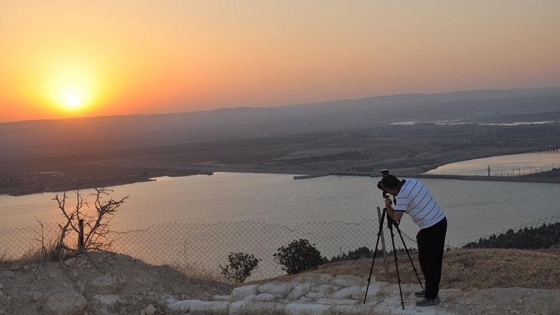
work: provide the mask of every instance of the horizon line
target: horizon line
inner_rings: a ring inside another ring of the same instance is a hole
[[[150,113],[144,113],[113,115],[85,116],[81,117],[50,118],[40,119],[19,120],[7,121],[0,121],[0,125],[18,123],[32,123],[37,122],[62,121],[88,119],[97,119],[117,117],[122,118],[140,116],[161,116],[181,114],[207,113],[220,111],[248,109],[259,109],[280,108],[317,105],[341,102],[347,102],[360,101],[379,98],[384,98],[404,96],[417,96],[442,95],[460,93],[491,92],[510,92],[517,91],[540,90],[551,90],[558,89],[560,93],[560,86],[548,86],[544,87],[524,88],[496,89],[490,89],[456,90],[446,92],[424,93],[420,92],[389,94],[379,95],[367,97],[346,99],[337,99],[320,101],[305,103],[300,103],[280,105],[270,106],[249,106],[223,107],[205,110],[182,111],[172,112]]]

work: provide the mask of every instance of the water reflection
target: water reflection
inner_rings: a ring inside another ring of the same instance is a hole
[[[426,172],[426,174],[443,175],[464,175],[487,176],[515,176],[548,171],[560,167],[560,152],[556,151],[547,152],[539,152],[509,155],[496,156],[485,158],[470,160],[447,164]]]

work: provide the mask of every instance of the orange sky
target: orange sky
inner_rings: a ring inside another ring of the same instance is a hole
[[[493,88],[503,89],[560,86],[560,0],[385,1],[241,0],[206,1],[173,0],[96,0],[19,0],[0,2],[0,122],[68,117],[176,112],[242,106],[272,106],[403,93],[424,93]]]

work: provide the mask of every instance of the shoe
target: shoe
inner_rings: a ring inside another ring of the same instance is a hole
[[[416,302],[416,306],[433,306],[437,305],[441,303],[441,301],[438,296],[434,299],[425,299],[421,301]]]
[[[425,289],[420,291],[414,292],[414,295],[417,297],[425,297],[426,291]]]

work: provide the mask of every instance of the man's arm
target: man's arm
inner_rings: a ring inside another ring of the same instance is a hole
[[[391,202],[390,198],[386,198],[385,201],[385,206],[387,210],[388,215],[397,223],[400,223],[403,213],[402,211],[395,211],[392,207],[392,200]]]

